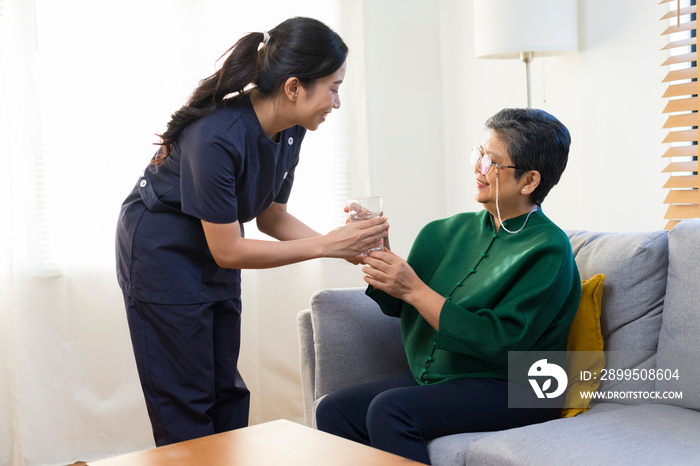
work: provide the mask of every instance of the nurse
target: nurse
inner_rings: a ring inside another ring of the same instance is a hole
[[[321,257],[352,258],[382,242],[389,228],[385,218],[350,224],[322,236],[289,213],[286,206],[291,190],[302,141],[307,130],[315,131],[340,104],[339,88],[344,79],[348,49],[340,37],[323,23],[309,18],[290,18],[268,32],[247,34],[231,48],[220,70],[202,81],[186,104],[172,115],[155,156],[122,205],[116,234],[117,278],[123,292],[134,353],[156,444],[160,446],[247,426],[250,395],[238,371],[241,308],[240,269],[275,267]],[[245,239],[242,224],[256,218],[258,229],[279,241]]]

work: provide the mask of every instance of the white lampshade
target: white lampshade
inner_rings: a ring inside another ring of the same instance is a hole
[[[474,0],[475,55],[479,58],[519,58],[522,52],[532,52],[532,56],[556,55],[568,51],[578,51],[577,0]]]

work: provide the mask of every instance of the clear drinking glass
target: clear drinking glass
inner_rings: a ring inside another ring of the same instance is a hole
[[[349,217],[352,222],[357,222],[379,217],[383,215],[383,201],[382,196],[371,196],[367,197],[352,198],[347,200],[347,205],[349,209]],[[370,249],[361,255],[367,255],[370,251],[379,250],[384,250],[383,246]]]

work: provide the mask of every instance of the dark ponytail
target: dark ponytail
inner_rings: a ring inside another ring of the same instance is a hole
[[[289,77],[297,77],[303,86],[312,87],[317,79],[325,77],[336,71],[345,61],[348,49],[341,37],[320,21],[310,18],[296,17],[284,21],[269,32],[268,42],[261,47],[265,37],[264,33],[250,33],[243,37],[221,57],[228,55],[220,69],[212,75],[201,81],[186,104],[173,114],[165,132],[160,135],[162,148],[151,162],[157,166],[161,164],[186,126],[199,118],[212,113],[226,104],[230,99],[242,94],[249,84],[254,84],[257,91],[266,96],[275,95]]]

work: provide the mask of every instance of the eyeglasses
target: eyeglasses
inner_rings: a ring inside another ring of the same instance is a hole
[[[475,146],[472,151],[471,156],[471,162],[475,167],[480,163],[479,170],[481,174],[485,175],[489,172],[491,167],[494,166],[501,168],[510,168],[517,169],[520,167],[503,165],[494,163],[488,153],[482,153],[482,146]]]

